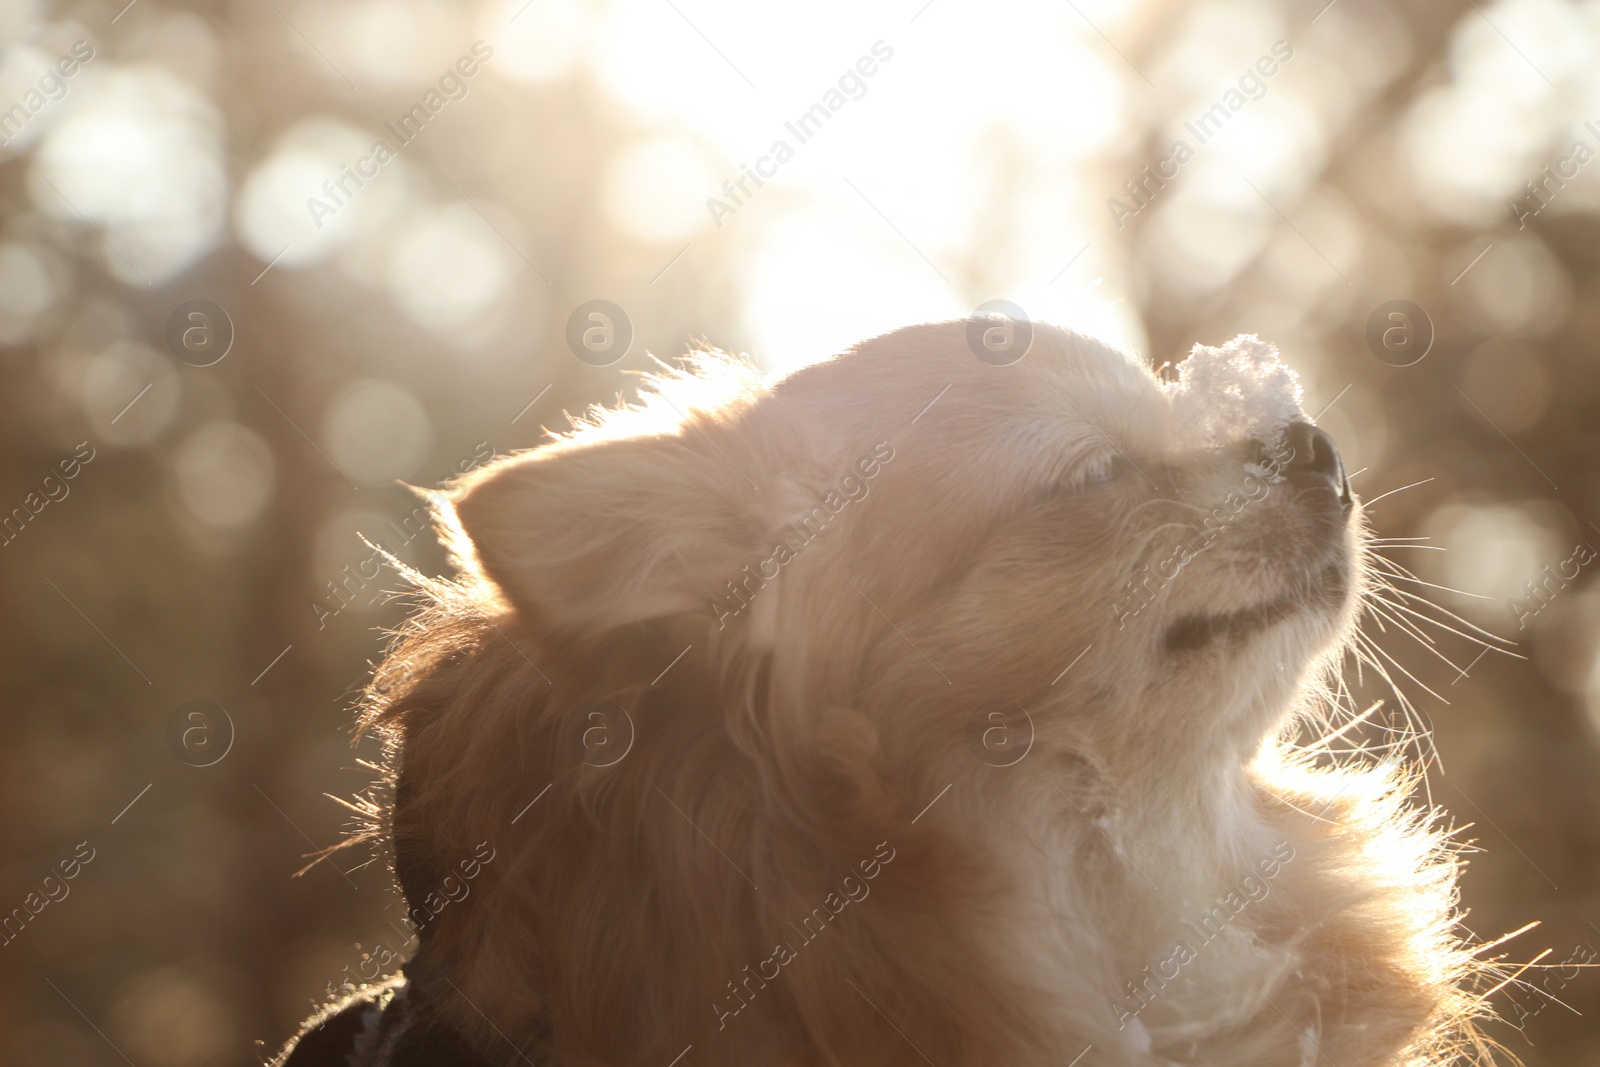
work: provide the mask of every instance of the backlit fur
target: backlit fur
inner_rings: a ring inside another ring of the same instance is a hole
[[[709,353],[651,383],[638,407],[603,414],[547,445],[464,476],[437,503],[460,568],[459,580],[421,580],[426,604],[397,638],[366,699],[365,724],[388,739],[395,800],[383,823],[408,899],[421,900],[483,841],[496,850],[465,900],[442,908],[407,971],[414,997],[493,1063],[665,1066],[691,1045],[683,1065],[1064,1065],[1087,1049],[1082,1065],[1434,1065],[1475,1046],[1474,960],[1456,936],[1456,861],[1404,769],[1320,757],[1287,739],[1323,714],[1314,695],[1349,641],[1366,579],[1361,512],[1276,475],[1259,441],[1186,452],[1171,438],[1168,400],[1147,368],[1087,338],[1041,326],[1026,359],[1000,368],[973,357],[960,322],[901,329],[768,386],[737,361]],[[1182,622],[1237,614],[1250,625],[1185,643]],[[1206,528],[1213,530],[1170,577],[1147,577]]]

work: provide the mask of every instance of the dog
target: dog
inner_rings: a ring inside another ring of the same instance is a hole
[[[1371,586],[1369,537],[1333,440],[1302,415],[1294,372],[1253,336],[1194,352],[1173,382],[1093,339],[1034,323],[1021,358],[995,359],[982,319],[906,327],[768,384],[738,359],[707,351],[648,381],[635,405],[596,413],[550,443],[466,474],[433,499],[457,577],[412,576],[421,602],[374,676],[360,720],[385,741],[390,796],[365,834],[385,845],[420,931],[403,973],[326,1008],[280,1062],[304,1064],[763,1065],[1213,1065],[1440,1065],[1482,1045],[1481,962],[1457,927],[1457,859],[1438,813],[1409,799],[1418,775],[1396,761],[1359,762],[1293,738],[1329,734],[1325,693]],[[490,848],[463,896],[464,859]]]

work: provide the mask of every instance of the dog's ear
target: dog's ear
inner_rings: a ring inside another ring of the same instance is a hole
[[[738,452],[733,435],[703,422],[671,434],[568,441],[503,460],[460,479],[448,495],[459,523],[457,556],[492,580],[515,608],[551,628],[594,631],[678,613],[709,610],[710,597],[751,558],[755,490],[728,454]],[[714,446],[705,429],[722,438]]]

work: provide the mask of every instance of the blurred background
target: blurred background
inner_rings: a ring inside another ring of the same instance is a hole
[[[330,988],[396,968],[409,934],[383,868],[352,849],[296,878],[307,854],[340,839],[372,749],[351,744],[350,701],[402,609],[382,596],[401,584],[362,538],[435,573],[445,566],[401,480],[426,487],[567,424],[563,412],[631,393],[638,371],[702,338],[782,372],[904,323],[961,316],[995,298],[1162,361],[1252,331],[1284,349],[1369,501],[1376,530],[1419,579],[1401,587],[1516,643],[1517,660],[1438,631],[1368,628],[1399,684],[1436,731],[1432,793],[1479,844],[1462,887],[1468,927],[1485,940],[1538,921],[1505,951],[1557,965],[1600,957],[1600,527],[1600,3],[1563,0],[1076,0],[1072,3],[818,2],[777,12],[724,0],[5,2],[0,9],[0,335],[0,919],[0,1063],[187,1067],[260,1062]],[[1528,973],[1583,1017],[1528,990],[1499,992],[1500,1037],[1532,1067],[1600,1062],[1600,974],[1570,969]],[[1366,672],[1357,703],[1386,695]]]

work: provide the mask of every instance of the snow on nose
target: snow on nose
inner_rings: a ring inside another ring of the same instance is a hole
[[[1187,360],[1178,365],[1178,380],[1162,385],[1170,400],[1176,438],[1183,445],[1195,448],[1214,448],[1243,439],[1253,438],[1272,445],[1283,439],[1288,424],[1305,418],[1301,405],[1303,390],[1296,372],[1282,360],[1275,346],[1261,341],[1256,335],[1244,333],[1219,348],[1196,344]]]

